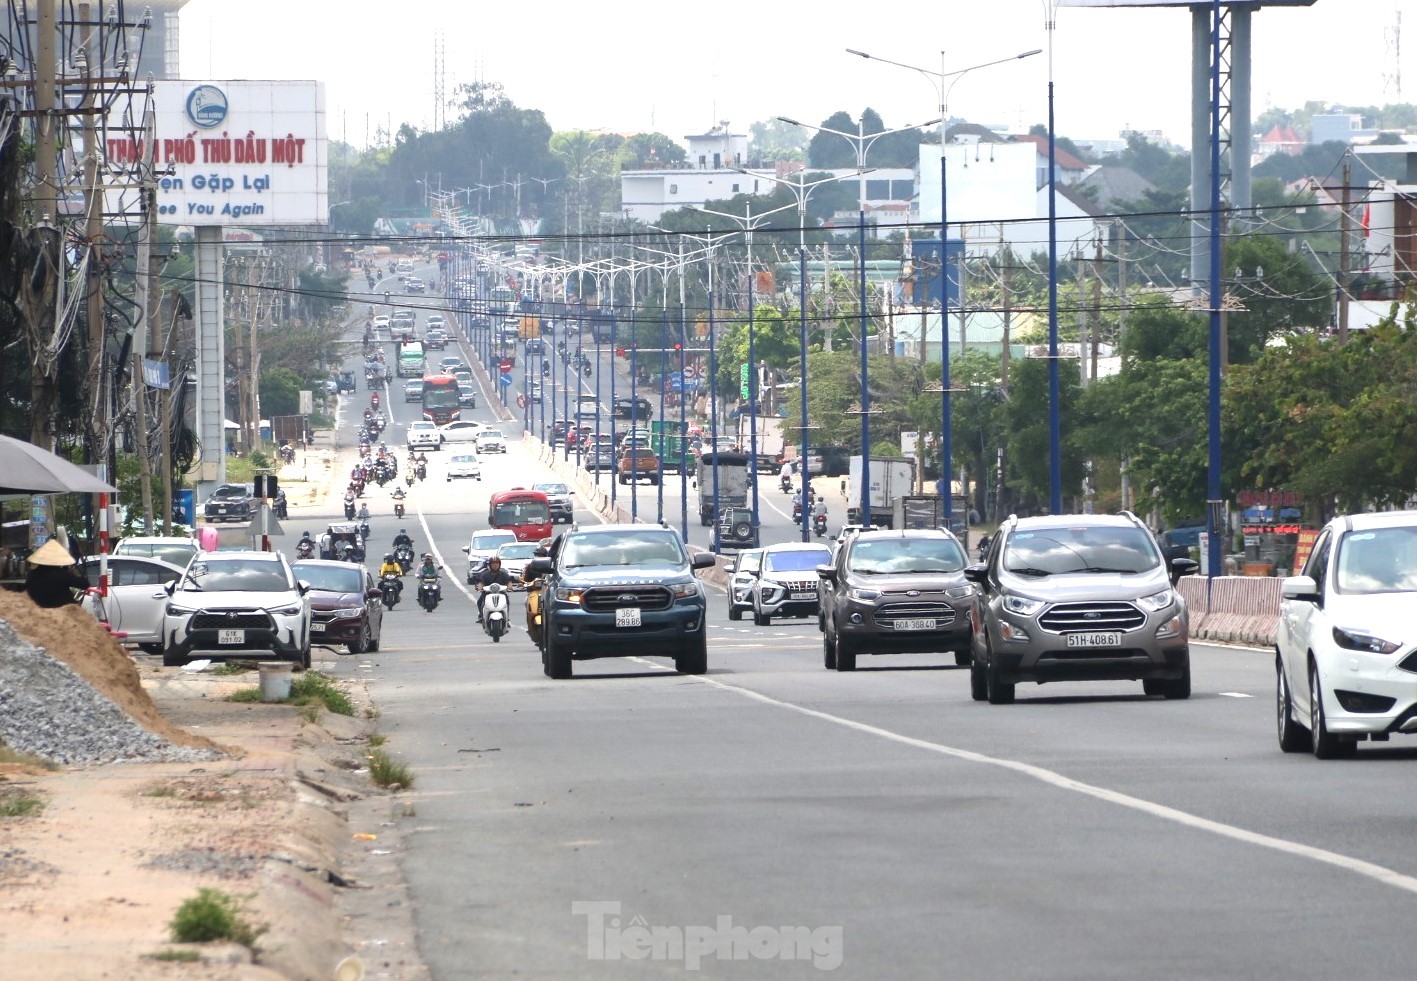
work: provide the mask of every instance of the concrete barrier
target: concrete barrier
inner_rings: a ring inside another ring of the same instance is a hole
[[[1275,645],[1282,579],[1259,577],[1217,577],[1212,580],[1197,576],[1187,576],[1178,581],[1178,590],[1186,602],[1190,615],[1190,633],[1194,639],[1251,645],[1269,648]]]

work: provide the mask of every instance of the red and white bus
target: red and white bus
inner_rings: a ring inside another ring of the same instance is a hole
[[[440,426],[460,418],[459,401],[459,386],[456,378],[448,374],[425,375],[423,379],[422,406],[423,418]]]
[[[544,492],[518,487],[492,494],[489,503],[488,526],[493,529],[509,530],[515,534],[518,541],[527,542],[538,542],[551,536],[553,527],[548,498]]]

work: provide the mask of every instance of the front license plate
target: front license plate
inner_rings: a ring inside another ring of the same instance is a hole
[[[621,608],[616,610],[615,615],[615,623],[616,627],[639,627],[641,624],[641,612],[640,608]]]
[[[237,645],[244,644],[245,640],[245,631],[241,629],[222,629],[218,631],[218,643],[224,645]]]
[[[802,591],[798,592],[793,592],[791,596],[793,600],[811,600],[816,599],[817,595],[815,591]]]
[[[321,622],[311,622],[311,633],[321,633],[325,632],[327,624]]]
[[[935,630],[938,622],[934,619],[903,619],[895,621],[895,625],[894,629],[898,631],[907,630],[915,631],[922,630]]]
[[[1072,633],[1067,635],[1066,646],[1070,648],[1114,648],[1122,646],[1122,634],[1118,632],[1097,632],[1095,633]]]

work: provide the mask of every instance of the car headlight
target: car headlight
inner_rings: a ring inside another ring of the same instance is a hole
[[[947,589],[945,593],[948,598],[956,599],[965,598],[971,595],[974,591],[974,587],[970,584],[965,584]]]
[[[1140,598],[1137,602],[1149,612],[1158,612],[1167,608],[1175,601],[1175,593],[1168,588],[1145,597]]]
[[[1178,615],[1174,615],[1157,629],[1156,634],[1157,639],[1163,639],[1176,636],[1181,633],[1182,625],[1182,618]]]
[[[584,590],[579,588],[563,587],[557,587],[555,591],[555,598],[559,601],[577,604],[581,603]]]
[[[853,587],[848,590],[848,594],[851,599],[864,602],[873,601],[881,597],[881,593],[879,590],[859,587]]]
[[[698,595],[698,585],[696,581],[686,581],[669,585],[673,594],[676,599],[682,599]]]
[[[270,609],[269,612],[274,615],[289,616],[300,615],[303,611],[303,606],[300,604],[292,604],[284,606]]]
[[[189,608],[173,603],[166,604],[165,612],[168,616],[190,616],[196,612],[196,609]]]
[[[1043,605],[1043,601],[1014,594],[1007,594],[1002,601],[1005,611],[1019,615],[1030,616],[1039,611]]]
[[[350,608],[338,609],[330,611],[331,616],[335,618],[356,618],[362,615],[364,608]],[[287,610],[277,610],[273,612],[292,615],[298,612],[298,608],[291,608]]]
[[[1334,627],[1331,632],[1335,643],[1342,649],[1379,654],[1391,654],[1400,649],[1402,645],[1359,630]]]

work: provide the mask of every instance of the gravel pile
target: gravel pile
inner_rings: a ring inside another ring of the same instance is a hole
[[[61,764],[86,764],[123,761],[195,761],[219,758],[213,750],[178,747],[139,725],[110,699],[91,686],[65,664],[20,637],[8,623],[0,619],[0,741],[10,748]]]

